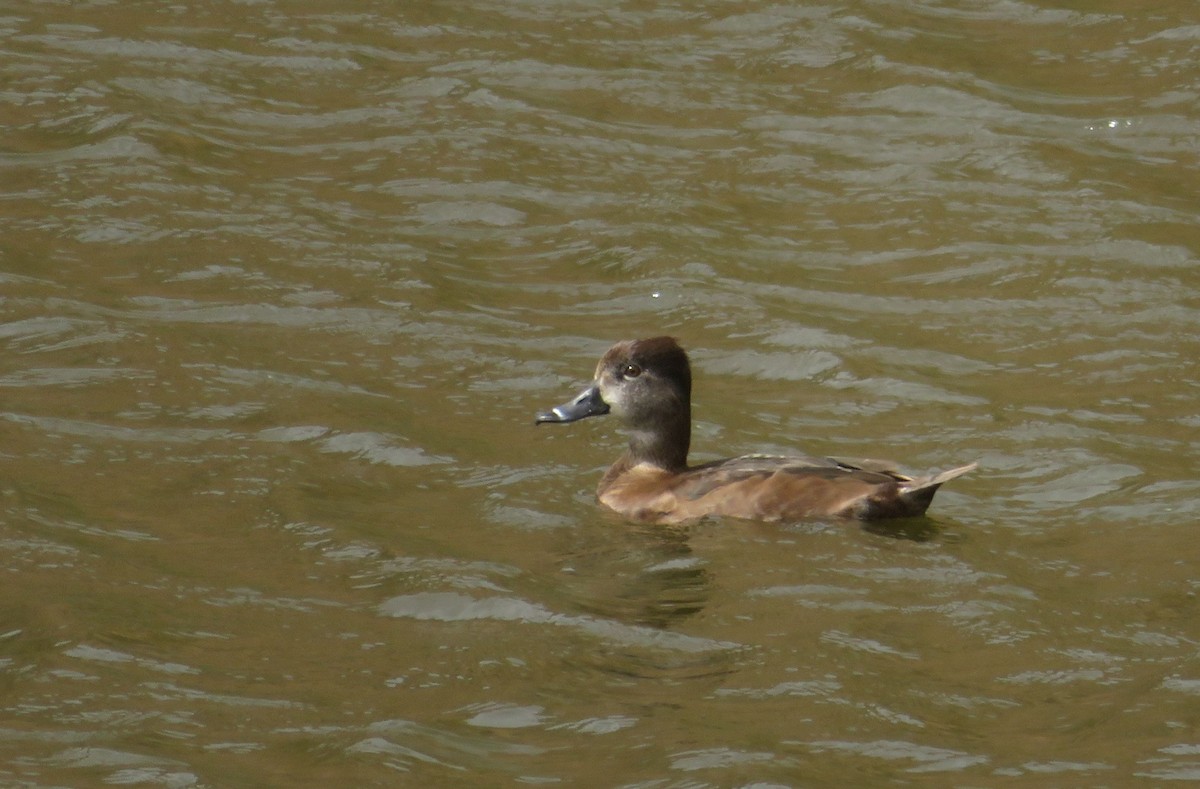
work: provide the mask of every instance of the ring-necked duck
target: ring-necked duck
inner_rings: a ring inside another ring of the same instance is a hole
[[[928,476],[908,477],[882,461],[855,461],[827,458],[750,455],[689,467],[691,371],[687,354],[671,336],[619,342],[600,359],[593,383],[574,399],[536,417],[535,424],[569,422],[610,412],[621,418],[632,434],[627,452],[605,473],[596,492],[601,503],[629,519],[662,524],[675,524],[711,515],[768,521],[795,521],[815,517],[842,517],[866,520],[920,515],[926,510],[940,485],[977,467],[975,463]]]

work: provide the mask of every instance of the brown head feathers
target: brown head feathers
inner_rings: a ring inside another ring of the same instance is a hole
[[[668,336],[659,336],[645,339],[624,341],[616,344],[605,353],[597,367],[596,378],[600,378],[602,371],[607,370],[619,374],[626,374],[628,365],[633,365],[641,370],[653,370],[665,380],[674,385],[683,401],[690,404],[692,380],[688,356],[675,338]]]

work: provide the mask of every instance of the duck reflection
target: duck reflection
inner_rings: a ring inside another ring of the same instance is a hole
[[[599,530],[583,545],[575,545],[561,556],[564,570],[574,581],[568,584],[567,593],[580,609],[596,615],[615,619],[625,623],[668,629],[702,611],[711,596],[712,579],[706,561],[695,555],[689,543],[689,530],[684,528],[640,527],[623,523],[623,528],[613,528],[611,522]]]

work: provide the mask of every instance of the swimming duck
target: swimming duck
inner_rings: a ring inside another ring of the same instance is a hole
[[[630,432],[629,449],[605,473],[597,489],[599,502],[630,520],[662,524],[677,524],[708,516],[724,516],[764,521],[788,522],[825,517],[867,520],[923,515],[941,484],[975,469],[974,463],[927,476],[909,477],[883,461],[854,461],[820,457],[750,455],[689,466],[691,373],[688,356],[673,337],[620,341],[605,353],[596,368],[593,382],[577,397],[537,416],[535,423],[566,423],[610,413],[620,417]]]

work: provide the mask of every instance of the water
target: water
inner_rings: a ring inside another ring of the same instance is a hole
[[[1200,298],[1195,59],[1200,33],[1190,1],[1134,11],[1122,3],[785,4],[383,3],[7,4],[3,13],[0,429],[3,433],[0,783],[15,786],[489,786],[536,783],[621,786],[1154,785],[1200,779],[1196,541]],[[709,523],[672,531],[630,525],[596,509],[591,490],[622,442],[613,423],[532,427],[533,413],[570,395],[613,340],[667,332],[680,337],[696,363],[696,459],[764,450],[894,457],[918,472],[978,460],[983,468],[939,493],[928,519],[883,527]]]

